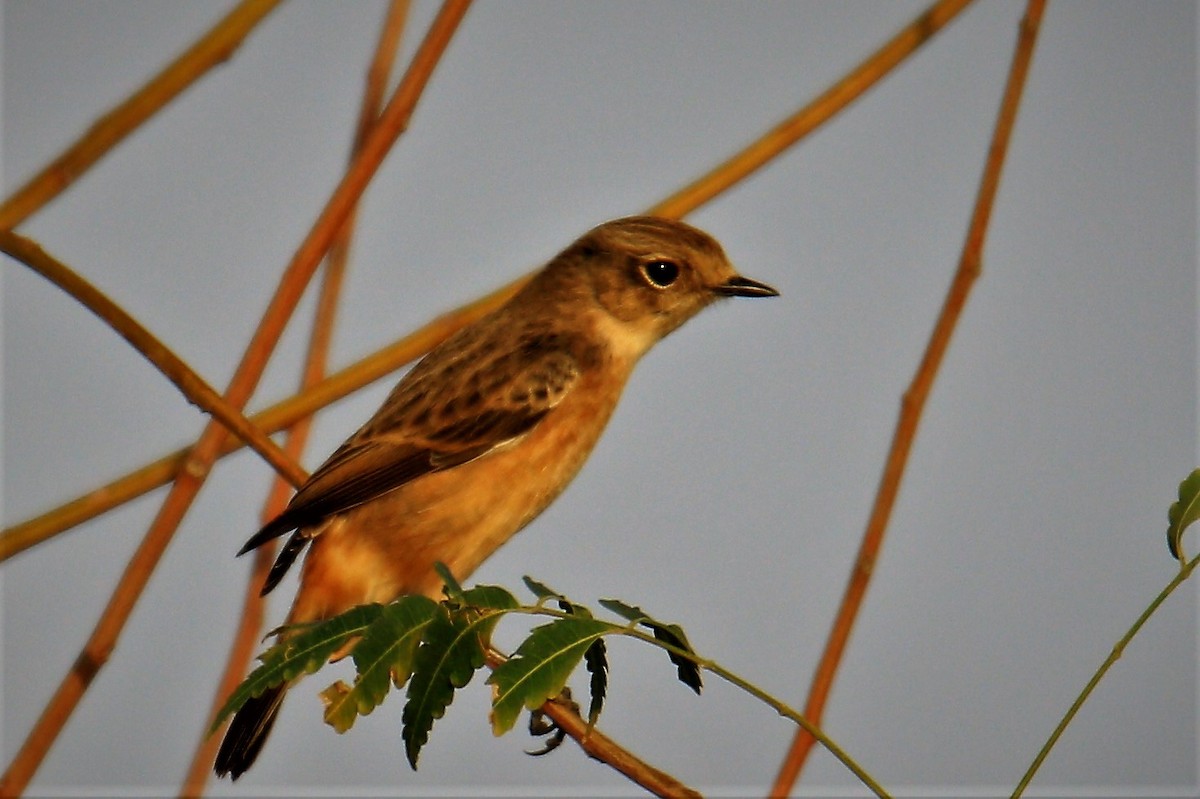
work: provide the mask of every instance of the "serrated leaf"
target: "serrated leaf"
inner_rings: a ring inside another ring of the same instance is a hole
[[[260,655],[261,665],[254,669],[231,695],[216,716],[209,734],[219,728],[226,718],[242,707],[249,698],[260,696],[267,689],[293,680],[302,674],[314,672],[326,663],[330,657],[350,639],[360,635],[372,624],[382,611],[382,605],[372,604],[358,607],[325,621],[306,626],[268,649]]]
[[[488,681],[498,688],[493,703],[492,716],[493,732],[498,736],[511,729],[523,708],[533,710],[548,700],[559,695],[571,673],[577,666],[587,650],[601,635],[618,631],[610,623],[584,617],[566,617],[533,629],[510,659],[494,670]]]
[[[549,599],[562,599],[563,595],[540,582],[526,575],[522,579],[527,588],[533,593],[537,600],[542,601]]]
[[[347,731],[359,715],[367,715],[382,702],[392,685],[401,686],[407,681],[412,671],[414,657],[426,628],[438,611],[437,603],[419,594],[402,597],[383,608],[379,616],[364,632],[352,652],[357,672],[353,687],[338,682],[320,695],[326,704],[324,720],[340,733]]]
[[[555,600],[560,609],[569,614],[591,617],[593,613],[585,606],[577,604],[570,600],[566,596],[542,583],[528,576],[524,576],[523,580],[528,589],[534,594],[538,601],[539,605],[551,599]]]
[[[519,606],[518,602],[511,592],[501,586],[483,585],[474,587],[461,593],[461,603],[469,608],[508,610]]]
[[[1184,559],[1181,544],[1184,532],[1188,526],[1200,519],[1200,469],[1196,469],[1179,484],[1179,500],[1170,506],[1168,514],[1169,524],[1167,535],[1170,554],[1179,561]]]
[[[594,726],[602,711],[607,692],[608,676],[608,667],[606,647],[603,638],[596,638],[584,652],[585,665],[591,676],[589,683],[590,697],[588,716],[588,727]]]
[[[681,655],[668,651],[668,657],[671,662],[676,665],[678,679],[692,689],[695,693],[700,694],[702,689],[702,682],[700,668],[695,662]],[[695,653],[681,627],[675,624],[664,625],[656,622],[652,623],[642,622],[651,628],[656,639],[690,653]]]
[[[469,606],[453,610],[442,604],[426,628],[424,641],[413,658],[413,670],[402,715],[402,735],[410,765],[415,769],[420,751],[427,742],[434,721],[442,716],[453,698],[454,691],[467,685],[475,672],[485,664],[484,642],[506,610],[517,605],[515,598],[505,590],[490,586],[480,586],[461,593],[461,599]]]
[[[694,654],[683,630],[679,625],[664,623],[652,617],[640,608],[615,599],[599,599],[600,605],[633,623],[648,627],[657,640]],[[677,668],[678,679],[698,694],[701,693],[702,685],[700,669],[693,661],[674,652],[667,651],[668,658]]]

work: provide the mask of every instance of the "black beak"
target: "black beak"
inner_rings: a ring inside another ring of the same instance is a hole
[[[735,276],[724,283],[713,288],[716,294],[727,296],[756,297],[768,297],[779,296],[779,291],[763,283],[741,276]]]

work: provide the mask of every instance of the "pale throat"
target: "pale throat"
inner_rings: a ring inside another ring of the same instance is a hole
[[[632,322],[623,321],[603,310],[592,314],[592,328],[598,342],[602,344],[610,356],[621,361],[635,362],[653,346],[659,338],[650,320],[636,320]]]

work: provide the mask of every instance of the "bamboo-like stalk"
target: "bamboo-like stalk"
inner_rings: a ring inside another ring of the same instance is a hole
[[[279,338],[304,289],[336,233],[349,214],[394,141],[406,127],[411,114],[440,57],[470,4],[465,0],[446,0],[375,128],[282,275],[279,285],[244,353],[224,397],[234,407],[242,408],[254,389]],[[226,432],[214,421],[205,427],[141,543],[135,551],[97,624],[76,661],[55,692],[0,781],[0,797],[21,794],[97,673],[106,663],[129,616],[174,533],[216,459]]]
[[[814,100],[761,136],[753,143],[698,179],[656,204],[649,212],[661,216],[677,218],[701,206],[753,173],[838,113],[889,73],[957,16],[972,0],[938,0],[891,39]]]
[[[276,554],[277,546],[273,541],[257,549],[243,598],[243,608],[226,663],[214,694],[213,701],[180,791],[180,797],[199,797],[206,786],[221,738],[219,734],[208,734],[212,719],[245,675],[261,634],[266,604],[260,590]],[[327,258],[300,385],[301,392],[320,382],[327,371],[328,356],[357,213],[355,209],[348,217],[336,235]],[[381,108],[408,14],[408,0],[392,0],[388,8],[367,74],[364,94],[351,153],[352,158],[358,154]],[[291,494],[287,483],[277,478],[269,491],[263,509],[262,520],[265,524],[283,510]],[[307,442],[313,416],[299,418],[289,429],[284,449],[299,459]]]
[[[942,0],[929,8],[887,43],[821,95],[699,179],[650,207],[645,213],[681,218],[763,165],[827,121],[869,87],[868,80],[877,82],[900,63],[899,59],[912,54],[937,28],[944,27],[968,0]],[[501,305],[528,279],[528,274],[476,300],[444,314],[387,347],[342,370],[321,383],[250,417],[253,422],[272,433],[380,378],[420,356],[461,327],[472,322]],[[0,535],[0,562],[53,536],[169,482],[179,467],[184,450],[178,450],[32,519],[5,529]],[[221,455],[237,450],[230,441],[226,443]]]
[[[158,338],[122,308],[88,281],[42,249],[36,242],[7,230],[0,230],[0,250],[21,262],[60,288],[106,323],[175,385],[188,401],[207,413],[262,456],[278,473],[297,486],[305,479],[306,473],[265,434],[248,420]]]
[[[277,432],[393,372],[426,352],[463,326],[476,320],[512,295],[523,282],[523,277],[472,303],[437,317],[414,333],[404,336],[310,387],[250,416],[249,421],[267,434]],[[180,448],[40,515],[6,528],[0,535],[0,562],[78,525],[171,482],[186,463],[188,448]],[[233,436],[227,436],[218,454],[223,457],[240,449],[243,444]]]
[[[1044,9],[1044,0],[1029,0],[1020,30],[973,211],[956,272],[914,378],[903,396],[895,430],[875,499],[841,605],[837,613],[822,656],[812,680],[804,713],[805,717],[818,726],[837,671],[878,560],[890,516],[928,395],[974,282],[981,272],[983,246],[1004,160]],[[806,730],[798,730],[773,785],[770,797],[788,796],[816,740]]]
[[[279,4],[280,0],[243,0],[200,39],[132,95],[98,119],[82,136],[3,202],[0,206],[0,230],[12,229],[57,196],[128,135],[215,66],[228,60],[257,24]]]

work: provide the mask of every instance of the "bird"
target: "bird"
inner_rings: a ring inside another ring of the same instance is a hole
[[[375,414],[351,436],[301,485],[284,510],[248,540],[239,555],[290,532],[262,586],[263,596],[273,590],[306,547],[299,586],[284,627],[329,619],[358,605],[390,602],[410,593],[438,598],[443,583],[433,565],[441,561],[459,581],[538,515],[570,484],[599,439],[637,362],[654,344],[722,297],[777,297],[775,288],[737,273],[714,237],[684,222],[647,215],[610,220],[589,230],[541,268],[505,304],[438,344],[401,379]],[[289,684],[281,684],[246,702],[234,715],[217,753],[213,771],[236,780],[257,758],[279,711]]]

